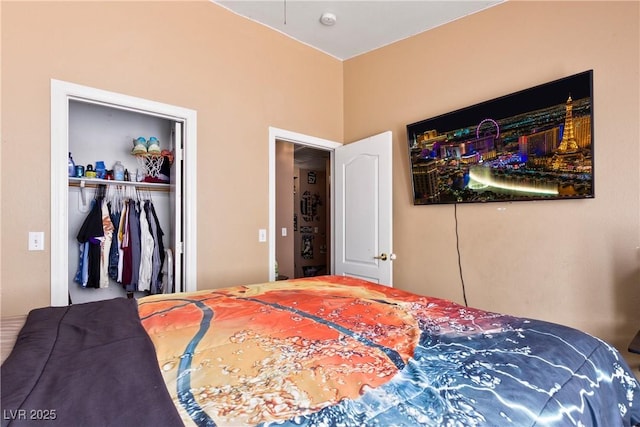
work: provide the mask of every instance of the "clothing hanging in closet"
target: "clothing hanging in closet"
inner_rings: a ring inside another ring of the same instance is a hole
[[[99,187],[95,199],[88,215],[83,223],[77,236],[77,239],[81,246],[81,255],[79,267],[76,279],[83,287],[98,288],[108,286],[108,278],[105,271],[102,275],[102,270],[106,264],[104,261],[104,253],[110,249],[111,240],[113,231],[113,225],[109,216],[108,211],[104,197],[104,188]]]
[[[172,292],[170,281],[165,287],[166,280],[163,273],[165,254],[163,239],[164,234],[158,219],[151,199],[147,192],[140,192],[132,187],[120,187],[110,186],[105,196],[104,186],[99,186],[90,211],[82,225],[77,237],[79,244],[79,266],[74,280],[83,287],[94,288],[107,287],[110,280],[121,284],[127,292],[142,291],[150,293]]]

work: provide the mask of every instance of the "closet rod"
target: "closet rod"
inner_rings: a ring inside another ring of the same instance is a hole
[[[74,187],[78,187],[95,188],[99,185],[112,185],[133,186],[151,191],[170,192],[170,184],[164,183],[134,182],[136,181],[121,181],[100,179],[88,178],[83,178],[69,177],[69,186]]]

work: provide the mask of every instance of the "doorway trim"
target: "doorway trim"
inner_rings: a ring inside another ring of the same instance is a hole
[[[69,100],[76,100],[165,118],[184,123],[185,138],[182,155],[183,162],[183,216],[182,251],[184,255],[183,268],[185,291],[193,291],[197,289],[197,224],[196,220],[197,204],[197,112],[193,110],[62,81],[51,79],[51,225],[50,233],[51,239],[51,306],[68,306],[69,273],[68,268],[68,174],[67,162],[69,147]],[[180,158],[176,152],[176,161]]]
[[[342,146],[342,143],[311,136],[282,129],[274,127],[269,127],[269,177],[268,188],[269,196],[268,241],[269,243],[268,254],[269,281],[275,281],[276,235],[276,140],[284,141],[321,150],[328,151],[330,155],[330,188],[333,188],[334,170],[334,153],[335,149]],[[334,251],[334,234],[332,230],[331,235],[330,244],[332,257],[330,261],[331,267],[331,271],[333,271],[334,261],[333,257]],[[334,220],[334,213],[333,198],[330,198],[331,202],[330,210],[331,224],[333,228]]]

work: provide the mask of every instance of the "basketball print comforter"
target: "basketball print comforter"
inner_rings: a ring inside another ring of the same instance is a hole
[[[185,425],[205,426],[416,426],[464,425],[469,426],[632,426],[640,423],[640,385],[618,352],[605,342],[571,328],[537,320],[525,319],[464,307],[445,300],[422,296],[348,277],[326,276],[179,294],[151,296],[139,300],[138,309],[142,324],[155,346],[160,369],[170,395]]]

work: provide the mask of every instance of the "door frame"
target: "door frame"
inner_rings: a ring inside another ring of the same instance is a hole
[[[334,153],[335,149],[342,146],[342,143],[311,136],[278,128],[274,127],[269,127],[269,168],[268,189],[269,197],[268,240],[269,244],[268,253],[269,282],[276,280],[275,273],[276,245],[276,140],[284,141],[321,150],[328,151],[330,155],[330,189],[334,189]],[[333,271],[334,265],[334,234],[333,230],[334,218],[334,214],[333,197],[330,197],[330,222],[331,226],[330,239],[330,251],[331,255],[330,264],[331,271]]]
[[[197,285],[197,112],[194,110],[80,85],[51,78],[51,227],[50,231],[51,241],[51,306],[68,306],[69,273],[68,268],[68,172],[67,164],[69,147],[69,100],[75,100],[165,118],[184,123],[185,138],[182,155],[183,163],[183,190],[182,194],[183,216],[182,247],[177,249],[183,252],[183,272],[185,291],[196,291]],[[181,157],[176,153],[176,161]]]

